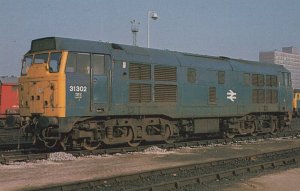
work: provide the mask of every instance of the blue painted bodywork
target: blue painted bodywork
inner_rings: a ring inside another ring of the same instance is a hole
[[[207,56],[177,52],[165,50],[160,50],[90,41],[49,37],[56,42],[51,49],[90,53],[98,53],[106,56],[105,74],[98,76],[69,73],[66,73],[67,84],[66,105],[66,117],[87,116],[101,116],[164,115],[173,118],[193,118],[216,117],[243,116],[250,113],[265,112],[281,112],[292,111],[292,89],[291,85],[284,85],[283,80],[282,73],[290,73],[283,66],[228,58]],[[177,82],[163,82],[165,84],[172,84],[177,85],[177,101],[173,103],[169,102],[163,103],[154,101],[154,85],[162,82],[154,81],[154,65],[172,66],[177,68]],[[255,74],[276,75],[278,80],[278,87],[261,87],[264,89],[271,89],[278,90],[278,103],[271,104],[267,103],[256,104],[252,100],[252,89],[256,88],[251,83],[245,86],[244,79],[244,73]],[[133,103],[129,102],[129,83],[142,83],[151,84],[152,97],[152,101],[148,103]],[[151,80],[129,80],[129,63],[138,63],[151,65]],[[87,86],[87,92],[82,92],[82,99],[76,99],[74,93],[69,91],[69,86]],[[192,68],[196,70],[196,80],[194,84],[187,81],[187,72],[188,68]],[[216,87],[216,99],[215,103],[209,103],[209,87]],[[219,84],[218,82],[218,71],[225,71],[225,84]],[[230,90],[236,94],[236,99],[233,101],[227,98],[227,94]]]

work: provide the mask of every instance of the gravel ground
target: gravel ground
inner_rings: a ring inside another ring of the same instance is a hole
[[[256,141],[247,141],[236,143],[224,144],[217,144],[204,147],[184,147],[177,149],[167,150],[156,147],[151,147],[142,152],[129,153],[124,154],[89,156],[77,158],[69,154],[63,152],[53,153],[48,160],[41,160],[29,163],[16,163],[9,165],[0,165],[0,190],[6,191],[11,190],[21,190],[25,188],[41,186],[60,183],[66,183],[79,180],[84,180],[98,178],[106,178],[122,174],[129,174],[156,169],[176,166],[180,165],[196,163],[248,155],[256,153],[261,153],[280,149],[296,147],[300,145],[300,139],[285,138],[283,139],[271,139],[267,141],[260,140]],[[300,169],[297,176],[300,177]],[[257,184],[260,185],[259,181]]]

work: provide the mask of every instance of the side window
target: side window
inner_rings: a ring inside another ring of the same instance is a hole
[[[61,57],[61,53],[51,53],[50,55],[49,68],[49,72],[54,73],[60,72],[59,71],[60,61]]]
[[[225,71],[218,71],[218,83],[220,84],[224,84],[225,82]]]
[[[96,75],[103,75],[105,72],[105,62],[104,55],[97,54],[93,54],[92,56],[92,60],[93,74]]]
[[[197,76],[196,73],[196,69],[190,68],[188,68],[187,71],[187,81],[190,83],[196,83]]]
[[[72,73],[76,72],[76,54],[74,53],[69,52],[68,55],[67,63],[66,68],[66,72],[68,73]]]
[[[80,73],[85,74],[89,74],[90,72],[90,54],[82,53],[78,53],[77,56],[77,72]]]

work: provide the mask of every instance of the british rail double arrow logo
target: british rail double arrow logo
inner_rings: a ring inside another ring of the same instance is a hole
[[[237,99],[236,95],[238,94],[232,90],[229,90],[227,93],[227,99],[231,100],[233,102]]]

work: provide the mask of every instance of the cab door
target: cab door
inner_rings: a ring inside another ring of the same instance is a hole
[[[109,98],[108,75],[110,70],[109,67],[109,56],[101,54],[92,54],[91,57],[92,72],[91,73],[91,111],[99,113],[106,113],[108,110],[108,96]]]
[[[86,116],[90,115],[90,109],[91,85],[90,81],[91,77],[91,56],[89,53],[73,52],[69,52],[68,57],[66,69],[66,116]]]

